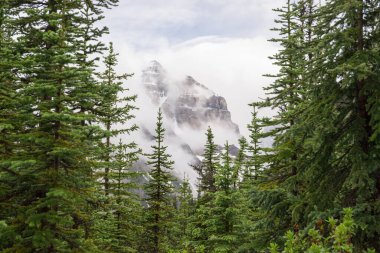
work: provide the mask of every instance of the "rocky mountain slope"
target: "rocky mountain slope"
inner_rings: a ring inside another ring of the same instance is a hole
[[[184,173],[189,179],[191,184],[195,187],[197,178],[196,174],[189,165],[199,163],[202,155],[205,138],[204,134],[208,126],[231,136],[239,137],[239,127],[231,120],[231,113],[228,109],[227,101],[224,97],[216,95],[216,93],[197,81],[191,76],[184,77],[183,80],[175,81],[171,79],[169,74],[160,63],[156,61],[152,61],[142,72],[142,85],[146,94],[150,99],[154,107],[161,107],[165,118],[165,123],[166,132],[168,136],[167,143],[174,153],[174,160],[183,162],[176,165],[174,173],[178,178],[183,178]],[[146,140],[151,140],[153,129],[149,129],[143,125],[141,128]],[[237,148],[232,146],[233,153],[237,153]]]
[[[162,109],[167,118],[171,120],[180,127],[189,127],[195,130],[201,130],[210,125],[217,125],[222,126],[228,131],[238,134],[239,130],[238,125],[232,122],[231,118],[231,114],[227,107],[227,103],[224,97],[217,95],[205,86],[196,81],[193,77],[187,76],[183,81],[171,82],[165,70],[160,63],[156,61],[152,61],[150,65],[143,72],[143,85],[147,93],[154,104],[162,107]]]

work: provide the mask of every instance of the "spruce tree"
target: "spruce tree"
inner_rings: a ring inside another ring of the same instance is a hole
[[[263,132],[263,126],[266,119],[259,118],[258,113],[258,109],[266,104],[261,102],[251,103],[252,110],[251,114],[252,116],[250,124],[249,123],[247,127],[249,132],[249,144],[247,148],[250,154],[249,155],[248,168],[245,174],[245,180],[258,180],[260,174],[263,168],[264,163],[270,160],[269,154],[271,149],[266,149],[262,147],[262,140],[269,134]]]
[[[375,0],[367,1],[358,0],[354,1],[342,1],[336,0],[327,2],[319,8],[317,23],[314,29],[315,37],[312,41],[314,55],[309,74],[314,80],[308,87],[308,95],[310,102],[303,115],[304,129],[308,130],[307,146],[302,163],[303,173],[308,180],[305,186],[308,212],[314,211],[312,217],[329,214],[349,205],[354,211],[354,218],[358,224],[358,230],[353,238],[355,249],[359,251],[365,248],[372,247],[379,251],[380,245],[377,239],[380,234],[380,227],[375,221],[379,220],[378,201],[380,194],[380,171],[378,127],[379,93],[379,63],[377,50],[378,42],[379,1]]]
[[[112,157],[112,164],[110,164],[109,179],[109,195],[103,197],[104,201],[103,207],[98,210],[95,222],[95,239],[99,248],[107,252],[137,252],[142,242],[141,238],[143,221],[142,220],[142,206],[137,195],[132,191],[138,188],[134,180],[140,173],[131,171],[132,166],[137,159],[138,151],[130,151],[136,149],[135,144],[125,144],[120,140]],[[104,195],[103,189],[102,194]]]
[[[107,49],[102,41],[100,40],[103,35],[108,33],[108,28],[99,26],[97,23],[105,17],[101,15],[104,8],[109,8],[115,5],[117,1],[113,0],[109,1],[93,1],[83,5],[79,12],[81,16],[80,27],[78,30],[78,36],[76,42],[78,46],[76,56],[78,65],[87,70],[83,72],[82,83],[73,89],[72,94],[79,98],[75,109],[83,113],[90,111],[95,115],[94,118],[81,121],[81,125],[101,124],[101,115],[99,108],[103,106],[104,99],[102,89],[106,88],[102,84],[98,77],[99,56],[105,53]],[[97,212],[95,209],[99,206],[103,196],[97,190],[92,199],[88,199],[88,206],[86,212],[89,216],[85,225],[85,238],[96,237],[94,234],[96,229],[94,226]],[[104,147],[100,138],[105,135],[104,131],[106,131],[103,126],[101,131],[96,134],[96,139],[99,143],[98,148],[93,151],[93,160],[98,160],[100,156],[104,154]],[[92,171],[91,175],[96,179],[97,174],[102,166],[101,162],[94,162],[92,165]]]
[[[244,184],[245,179],[249,177],[249,173],[248,158],[246,152],[248,148],[248,144],[247,141],[245,137],[241,137],[239,140],[239,150],[236,158],[234,162],[234,166],[232,178],[233,178],[233,185],[234,189],[238,189],[242,185],[240,184]]]
[[[280,113],[275,117],[272,125],[276,127],[274,133],[274,147],[273,158],[265,172],[267,185],[272,182],[273,190],[260,200],[268,210],[272,210],[267,217],[281,217],[283,222],[276,231],[293,226],[296,231],[301,226],[312,224],[317,217],[332,215],[347,206],[353,207],[359,230],[353,238],[356,252],[369,247],[380,248],[375,238],[379,236],[379,226],[372,221],[378,220],[379,215],[375,208],[379,194],[379,160],[376,154],[378,145],[377,130],[378,122],[374,112],[378,109],[377,97],[378,69],[379,62],[376,55],[378,28],[375,23],[379,20],[378,9],[379,1],[351,1],[329,0],[318,8],[312,1],[299,1],[282,12],[283,28],[279,30],[285,38],[278,40],[284,46],[275,59],[281,67],[275,83],[269,87],[271,106],[277,108]]]
[[[216,179],[215,177],[217,191],[215,192],[212,207],[210,211],[211,216],[204,222],[208,225],[207,230],[209,234],[209,238],[205,249],[210,249],[211,252],[233,252],[237,245],[237,238],[234,229],[236,211],[233,206],[235,201],[232,199],[233,179],[233,175],[232,160],[229,153],[230,151],[230,147],[227,141],[225,145],[221,158],[221,165],[217,167]]]
[[[200,252],[208,249],[206,246],[210,233],[207,231],[209,226],[207,223],[211,216],[211,209],[213,204],[214,194],[217,190],[216,183],[216,175],[219,164],[219,158],[217,154],[217,146],[214,141],[214,136],[210,127],[208,127],[206,134],[206,142],[203,154],[203,159],[199,165],[200,166],[192,166],[199,173],[198,196],[195,211],[190,224],[191,237],[190,244],[190,248]]]
[[[137,160],[138,149],[134,142],[124,143],[120,140],[119,144],[115,144],[115,139],[125,134],[125,137],[129,137],[129,133],[137,130],[137,126],[129,121],[135,117],[131,112],[137,108],[133,105],[137,95],[130,96],[127,94],[128,90],[124,88],[124,82],[130,75],[125,74],[119,75],[116,73],[115,68],[118,64],[117,55],[114,51],[112,43],[109,44],[107,55],[104,56],[103,63],[105,68],[104,72],[98,75],[102,100],[96,111],[99,116],[99,121],[105,129],[104,139],[100,147],[102,153],[99,160],[99,167],[97,175],[102,187],[100,190],[105,193],[99,198],[103,200],[102,206],[96,216],[98,220],[95,227],[98,244],[100,249],[107,250],[111,252],[134,252],[137,248],[138,236],[141,224],[138,224],[141,212],[137,196],[131,192],[137,187],[132,181],[139,175],[131,170],[132,166]]]
[[[214,134],[209,126],[206,133],[206,137],[207,137],[203,155],[203,159],[199,167],[195,167],[200,177],[199,180],[198,190],[202,193],[206,194],[211,193],[216,191],[215,181],[215,177],[216,171],[218,165],[217,146],[214,142]]]
[[[221,163],[217,168],[215,176],[215,181],[216,191],[208,193],[209,201],[198,200],[198,205],[191,224],[192,236],[190,243],[190,248],[195,250],[195,252],[248,252],[252,249],[249,247],[250,235],[250,228],[252,224],[250,220],[251,211],[248,207],[248,198],[245,197],[244,192],[234,187],[234,174],[235,166],[233,166],[233,161],[230,155],[230,145],[226,142],[221,158]]]
[[[308,14],[308,20],[305,16],[305,7],[313,1],[304,1],[294,2],[287,0],[285,6],[274,10],[278,13],[279,18],[275,22],[280,26],[271,30],[279,32],[279,37],[270,41],[281,44],[281,50],[271,58],[280,68],[277,75],[266,75],[276,80],[266,88],[268,97],[264,102],[252,104],[254,112],[252,122],[250,126],[252,146],[252,168],[256,170],[255,179],[260,175],[259,181],[253,189],[252,197],[258,215],[262,217],[256,224],[255,233],[262,235],[256,246],[261,249],[265,248],[273,236],[281,240],[281,235],[290,227],[297,226],[301,223],[306,224],[303,216],[304,202],[301,195],[302,181],[300,174],[300,158],[303,148],[305,133],[300,130],[303,126],[300,114],[303,112],[309,101],[306,93],[307,89],[306,85],[308,64],[307,60],[310,52],[305,43],[307,37],[311,37],[312,33],[306,34],[310,30],[308,26],[312,24],[312,13]],[[256,109],[264,107],[276,108],[276,115],[270,118],[258,119]],[[258,142],[263,137],[273,139],[273,147],[263,149]],[[261,128],[265,128],[265,132],[261,133]],[[308,47],[313,43],[309,42]],[[262,172],[258,173],[259,168]]]
[[[105,193],[105,196],[109,194],[110,183],[109,175],[112,165],[112,155],[117,147],[117,145],[112,142],[112,138],[124,134],[128,134],[138,129],[134,123],[127,127],[126,124],[128,122],[135,117],[131,112],[137,108],[133,104],[136,99],[137,95],[130,96],[126,94],[128,90],[123,87],[123,81],[132,75],[125,74],[119,75],[115,72],[115,68],[118,64],[117,55],[114,51],[112,42],[107,49],[109,53],[105,56],[103,61],[105,69],[103,73],[99,74],[100,84],[100,88],[102,96],[102,104],[97,109],[97,113],[99,114],[100,120],[106,131],[106,135],[104,139],[103,150],[102,164],[104,167],[104,172],[102,180]],[[135,144],[131,142],[130,146],[135,148]]]
[[[11,10],[9,1],[2,1],[0,4],[0,180],[0,220],[1,224],[0,239],[0,249],[6,248],[12,241],[15,235],[10,226],[8,226],[6,221],[12,214],[12,190],[15,186],[15,179],[19,174],[11,167],[12,159],[17,145],[16,141],[20,125],[16,119],[18,98],[17,93],[17,84],[15,80],[16,76],[12,69],[16,67],[14,41],[12,37],[12,31],[10,21]]]
[[[7,245],[2,246],[2,252],[71,252],[75,251],[96,252],[90,240],[86,238],[86,225],[89,217],[85,211],[93,192],[92,163],[101,130],[97,125],[85,125],[81,123],[96,120],[96,116],[92,110],[79,111],[82,97],[75,91],[80,88],[90,69],[78,63],[77,56],[81,42],[78,38],[83,30],[82,23],[83,17],[80,12],[84,5],[97,6],[97,1],[66,1],[46,0],[37,2],[20,0],[22,1],[10,1],[10,13],[7,18],[11,24],[11,34],[14,40],[14,60],[16,64],[12,64],[12,72],[16,74],[14,81],[17,92],[17,113],[13,118],[17,124],[17,140],[12,143],[17,145],[17,151],[10,154],[5,168],[11,168],[15,173],[6,178],[6,184],[13,186],[7,194],[6,206],[12,209],[12,215],[7,216],[5,222],[18,235],[8,239]],[[99,96],[99,90],[93,90],[92,95]],[[107,1],[102,1],[101,5],[107,5]],[[101,9],[94,13],[99,16]]]
[[[172,200],[173,187],[172,184],[173,178],[170,173],[173,168],[174,162],[170,160],[170,156],[167,152],[167,146],[163,145],[165,130],[163,126],[163,119],[161,110],[159,108],[154,138],[155,143],[151,148],[153,149],[152,153],[146,155],[148,159],[147,165],[151,167],[149,174],[149,181],[145,186],[145,190],[147,206],[146,214],[147,218],[146,223],[148,239],[147,243],[148,249],[146,251],[156,253],[167,252],[169,244],[167,240],[171,223],[173,209]]]
[[[184,250],[188,248],[188,244],[190,237],[190,228],[189,230],[192,214],[193,216],[195,206],[195,202],[193,196],[193,195],[188,178],[184,177],[182,182],[178,190],[177,195],[177,199],[176,207],[177,205],[175,216],[175,223],[173,223],[174,227],[171,230],[171,241],[176,242],[172,244],[178,250]]]

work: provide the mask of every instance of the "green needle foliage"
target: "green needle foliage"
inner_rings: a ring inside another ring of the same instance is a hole
[[[173,244],[172,248],[179,250],[188,249],[189,241],[191,237],[190,228],[191,219],[194,213],[195,207],[195,201],[193,197],[193,193],[188,179],[184,177],[184,178],[177,192],[177,196],[176,203],[177,207],[174,221],[174,225],[171,229],[171,240]]]
[[[232,178],[233,182],[233,188],[236,189],[242,186],[246,183],[248,183],[248,179],[250,179],[251,178],[249,165],[248,162],[248,156],[246,153],[249,146],[247,141],[245,137],[241,137],[239,140],[239,150],[236,158],[234,162],[234,166]]]
[[[271,77],[275,78],[274,83],[267,88],[269,105],[279,111],[272,120],[270,133],[274,140],[273,149],[264,172],[264,179],[254,197],[257,204],[266,211],[265,218],[268,219],[263,225],[280,232],[276,236],[280,242],[279,235],[292,226],[296,231],[299,226],[311,226],[316,217],[326,217],[335,214],[345,207],[351,207],[358,226],[355,234],[352,239],[355,253],[372,247],[379,251],[378,203],[379,189],[380,161],[378,157],[377,118],[375,111],[379,108],[376,97],[378,96],[378,26],[374,23],[379,21],[379,1],[350,1],[330,0],[320,4],[310,1],[287,2],[285,8],[279,10],[280,38],[272,41],[280,43],[282,49],[274,56],[275,64],[280,66],[279,74]]]
[[[6,188],[11,189],[0,197],[5,199],[1,203],[12,209],[12,213],[2,218],[17,236],[8,239],[6,245],[2,248],[3,252],[54,252],[91,251],[92,247],[86,236],[85,224],[89,217],[84,211],[93,191],[91,160],[98,138],[95,133],[101,131],[99,127],[80,124],[92,120],[96,117],[92,111],[77,111],[81,98],[74,92],[81,84],[89,69],[78,63],[76,55],[81,43],[77,39],[82,28],[83,16],[78,12],[82,7],[82,1],[58,1],[50,0],[41,2],[15,1],[8,2],[11,11],[6,13],[6,24],[11,24],[4,29],[10,33],[14,41],[14,56],[10,58],[16,64],[12,64],[12,71],[5,69],[9,80],[13,79],[12,90],[17,92],[17,114],[12,117],[17,124],[17,138],[12,139],[12,151],[9,155],[1,173],[8,170],[4,176]],[[1,52],[6,53],[7,46]],[[99,90],[93,90],[96,96]],[[10,73],[17,73],[14,77]]]
[[[95,216],[95,231],[99,248],[108,252],[136,252],[141,232],[141,206],[136,195],[131,192],[139,187],[132,182],[139,174],[130,170],[138,158],[139,151],[135,142],[124,143],[120,140],[118,144],[115,143],[115,138],[123,135],[126,137],[132,132],[137,130],[137,126],[129,122],[135,117],[131,112],[137,108],[132,104],[136,101],[136,96],[128,96],[123,81],[132,75],[119,75],[115,72],[115,68],[118,64],[117,55],[114,51],[112,43],[110,43],[107,54],[104,58],[103,62],[105,68],[104,72],[98,75],[100,82],[99,87],[101,91],[102,98],[102,102],[97,109],[98,118],[105,130],[104,138],[100,146],[101,153],[100,160],[98,164],[99,168],[96,174],[101,186],[100,200],[102,200],[102,206]]]
[[[155,145],[151,146],[153,150],[151,154],[147,154],[148,160],[147,164],[152,167],[149,173],[149,181],[145,186],[146,200],[147,204],[146,217],[146,224],[148,240],[147,243],[147,251],[150,252],[157,253],[166,252],[170,246],[168,240],[170,229],[172,225],[174,207],[172,199],[173,187],[172,183],[173,178],[170,172],[173,168],[174,162],[170,160],[170,156],[167,152],[167,146],[163,145],[165,129],[163,126],[163,119],[161,109],[159,109],[156,126],[154,140],[155,138]]]
[[[249,136],[240,138],[238,156],[232,157],[228,142],[220,153],[211,128],[207,129],[203,160],[193,167],[199,174],[198,199],[194,200],[188,181],[184,180],[177,190],[171,172],[174,164],[164,144],[163,116],[159,109],[151,155],[147,155],[150,172],[143,193],[136,184],[141,179],[135,168],[140,151],[129,134],[138,129],[132,122],[136,96],[130,96],[123,83],[130,75],[115,72],[118,62],[111,42],[107,48],[100,39],[109,29],[98,25],[104,10],[117,4],[118,0],[0,0],[0,251],[5,253],[58,252],[183,252],[293,252],[380,252],[380,30],[380,0],[284,0],[284,6],[275,10],[278,16],[274,30],[279,35],[271,40],[281,47],[271,58],[278,67],[278,73],[267,75],[273,82],[265,88],[268,96],[261,102],[252,103],[252,118],[248,126]],[[273,109],[274,116],[259,118],[262,109]],[[96,72],[100,64],[104,65],[104,71]],[[263,147],[268,140],[272,141],[271,147]],[[145,201],[140,200],[136,193],[145,196]],[[342,223],[334,219],[343,215]]]
[[[115,152],[117,148],[117,144],[112,143],[112,138],[124,134],[128,134],[138,129],[137,126],[133,124],[129,126],[125,124],[135,117],[131,112],[137,108],[132,103],[136,101],[137,95],[131,96],[127,95],[128,89],[123,88],[123,81],[132,75],[123,74],[119,75],[115,72],[115,68],[118,64],[117,55],[114,51],[112,42],[109,44],[108,53],[104,58],[103,62],[105,68],[104,72],[99,74],[101,94],[102,94],[102,104],[97,109],[101,123],[107,131],[104,140],[101,160],[104,171],[102,179],[105,195],[108,195],[110,190],[110,179],[109,175],[112,170],[113,161],[112,156]],[[136,144],[130,143],[128,145],[130,149],[136,149]],[[133,152],[131,155],[135,155]]]
[[[130,145],[124,144],[120,141],[116,147],[109,173],[109,195],[103,197],[103,205],[99,210],[95,216],[95,230],[96,242],[99,248],[107,252],[137,252],[140,246],[143,227],[142,226],[142,207],[136,194],[131,192],[139,187],[133,181],[140,173],[131,171],[131,167],[137,159],[137,152],[130,152]]]
[[[310,253],[326,252],[337,253],[348,253],[353,252],[354,248],[351,241],[354,234],[356,225],[353,219],[353,210],[347,207],[343,212],[344,214],[341,222],[338,226],[337,220],[330,217],[328,220],[324,221],[319,219],[315,229],[313,228],[306,231],[302,231],[295,233],[292,231],[288,231],[285,236],[286,241],[283,250],[279,251],[279,247],[276,243],[271,243],[269,250],[272,253],[277,253],[281,252],[286,253],[290,252],[297,253],[301,253],[305,252]],[[373,253],[375,252],[372,248],[361,252]]]
[[[212,215],[211,211],[214,194],[217,190],[216,185],[216,177],[217,169],[219,166],[219,158],[217,154],[217,146],[214,141],[214,134],[209,126],[206,133],[206,142],[203,154],[204,158],[199,166],[192,166],[197,172],[199,176],[198,197],[196,204],[195,211],[190,223],[190,238],[189,247],[196,252],[204,252],[210,249],[207,243],[210,235],[209,231],[209,225],[206,223],[211,219]]]
[[[215,176],[218,165],[217,146],[214,142],[214,135],[211,128],[209,126],[206,133],[207,138],[204,150],[204,155],[203,153],[204,158],[201,163],[200,167],[194,167],[197,171],[200,177],[199,181],[198,190],[201,194],[205,194],[216,191]]]

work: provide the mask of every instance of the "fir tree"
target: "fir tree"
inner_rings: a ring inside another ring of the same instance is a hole
[[[6,248],[12,241],[16,235],[13,231],[11,227],[7,225],[6,221],[12,214],[12,190],[15,186],[15,178],[20,174],[11,167],[13,155],[17,146],[17,134],[20,129],[20,122],[16,120],[18,99],[17,92],[17,85],[15,73],[11,70],[17,66],[14,52],[15,50],[10,21],[11,10],[9,1],[2,1],[0,4],[0,180],[0,220],[1,224],[0,239],[0,249]]]
[[[237,245],[236,244],[237,238],[235,233],[234,235],[234,220],[236,213],[233,207],[232,191],[233,185],[233,174],[232,161],[229,152],[230,147],[227,141],[224,147],[224,151],[221,158],[222,164],[218,167],[215,180],[217,189],[214,195],[213,204],[210,212],[211,216],[205,221],[208,226],[207,230],[209,234],[208,244],[205,249],[209,248],[211,252],[233,252]]]
[[[359,225],[359,229],[353,239],[355,246],[355,250],[363,250],[368,247],[372,247],[379,251],[380,245],[377,239],[380,234],[380,226],[372,221],[379,220],[379,213],[376,208],[380,194],[380,170],[378,154],[379,140],[377,130],[379,125],[378,116],[379,105],[378,101],[379,88],[378,73],[379,63],[377,51],[378,45],[378,27],[375,23],[379,21],[379,1],[327,1],[318,9],[317,23],[314,29],[313,52],[319,52],[314,54],[309,74],[313,79],[308,88],[309,105],[302,116],[304,128],[308,133],[306,150],[301,161],[303,173],[307,179],[305,187],[308,208],[306,212],[316,211],[310,217],[325,215],[339,207],[351,206],[354,211],[355,219]]]
[[[191,248],[198,252],[250,252],[249,241],[251,240],[250,233],[250,226],[252,225],[250,219],[251,212],[248,207],[248,201],[243,192],[234,187],[234,168],[232,159],[230,155],[230,146],[226,142],[221,158],[221,163],[217,168],[215,181],[216,191],[209,193],[209,201],[204,201],[200,200],[194,215],[194,220],[191,225],[192,231],[192,238],[190,242]]]
[[[168,231],[171,224],[171,219],[173,210],[172,197],[173,187],[171,183],[173,179],[170,173],[173,167],[174,162],[170,160],[170,156],[167,152],[167,146],[163,145],[165,129],[163,126],[163,119],[161,109],[159,109],[156,126],[154,139],[156,144],[152,146],[153,151],[151,154],[147,154],[148,160],[147,164],[152,167],[149,173],[150,181],[145,185],[146,201],[148,206],[147,211],[148,247],[148,251],[153,253],[166,252],[168,248],[168,244],[167,239],[169,235]]]
[[[281,50],[271,58],[280,67],[278,75],[266,75],[275,79],[273,83],[265,88],[269,97],[265,102],[253,103],[253,115],[252,122],[249,126],[251,134],[252,165],[256,179],[260,178],[253,189],[252,196],[257,213],[261,217],[255,230],[261,236],[257,242],[257,248],[264,249],[274,233],[279,240],[281,236],[289,227],[296,226],[305,221],[302,216],[304,205],[301,195],[301,186],[299,166],[299,157],[302,152],[304,134],[299,129],[301,125],[300,115],[308,102],[305,92],[306,90],[305,84],[306,80],[305,73],[307,69],[306,57],[309,51],[305,44],[306,32],[308,28],[304,22],[306,1],[293,2],[288,0],[283,8],[275,9],[280,18],[275,21],[280,27],[271,29],[279,33],[280,37],[270,40],[281,45]],[[274,117],[261,119],[257,117],[257,108],[269,107],[276,108],[277,112]],[[259,140],[264,137],[274,140],[271,148],[261,148]],[[264,133],[260,133],[263,127],[267,128]],[[257,171],[264,169],[261,173]]]
[[[76,55],[78,65],[87,70],[83,72],[82,82],[72,90],[72,94],[79,98],[75,109],[83,113],[90,111],[96,116],[94,118],[81,120],[81,126],[96,124],[100,124],[102,115],[98,108],[103,106],[104,94],[102,91],[105,87],[97,77],[99,74],[96,69],[98,67],[99,55],[103,54],[107,49],[104,44],[100,39],[104,34],[108,33],[108,27],[99,27],[98,22],[104,18],[101,14],[103,8],[109,8],[115,5],[117,1],[113,0],[109,1],[93,1],[83,5],[80,11],[81,19],[79,24],[81,29],[78,29],[78,36],[76,40],[78,47]],[[96,230],[93,226],[96,218],[96,212],[95,208],[99,207],[99,203],[103,196],[97,191],[93,198],[87,200],[88,204],[86,212],[90,217],[85,224],[85,238],[96,237],[92,233]],[[101,131],[96,134],[96,138],[99,143],[98,148],[93,151],[93,160],[98,160],[100,156],[105,152],[100,138],[105,134],[104,126]],[[91,175],[96,179],[96,175],[102,166],[102,162],[93,162],[92,171]]]
[[[247,138],[243,137],[239,139],[239,150],[236,158],[234,162],[234,166],[232,178],[233,180],[233,185],[234,189],[236,189],[241,186],[240,184],[247,178],[249,177],[249,173],[248,158],[246,152],[248,148],[248,144],[246,139]]]
[[[200,176],[199,181],[200,181],[198,187],[199,187],[199,191],[205,193],[205,194],[216,191],[215,181],[215,177],[216,171],[218,164],[218,159],[216,151],[217,151],[217,146],[214,142],[214,136],[210,127],[208,127],[206,134],[207,139],[204,150],[203,159],[199,167],[195,167],[195,168]]]
[[[252,113],[251,111],[252,116],[250,124],[249,123],[247,127],[249,132],[249,144],[247,149],[250,153],[249,157],[248,168],[245,174],[245,180],[258,180],[259,175],[263,167],[263,163],[269,161],[269,157],[265,156],[270,152],[262,147],[262,140],[265,136],[265,133],[263,133],[263,129],[264,119],[258,118],[258,107],[266,105],[263,103],[253,103],[249,105],[252,107]]]
[[[183,250],[188,248],[188,242],[190,238],[190,234],[189,230],[192,214],[193,216],[195,205],[193,195],[188,178],[184,177],[184,178],[178,190],[177,204],[177,208],[175,216],[175,221],[174,227],[171,231],[171,240],[177,242],[176,248],[179,250]]]
[[[105,198],[105,205],[96,216],[97,220],[95,222],[96,233],[95,236],[100,249],[110,252],[138,252],[139,245],[142,241],[141,237],[142,233],[142,207],[136,194],[132,192],[138,187],[133,181],[140,173],[131,171],[131,167],[137,159],[138,151],[130,151],[136,149],[135,144],[123,144],[121,140],[117,146],[110,165],[109,178],[109,194]]]
[[[190,226],[191,235],[190,246],[194,250],[202,252],[202,250],[206,250],[206,243],[209,238],[209,234],[207,231],[208,227],[207,222],[211,216],[211,210],[214,194],[217,190],[215,182],[216,178],[216,172],[219,165],[219,159],[216,152],[217,150],[217,146],[214,142],[214,136],[210,127],[208,127],[206,134],[207,139],[204,150],[204,157],[199,166],[192,166],[199,173],[198,198],[196,204],[196,209],[191,221]]]
[[[14,186],[8,193],[11,197],[7,199],[7,205],[12,208],[12,215],[6,218],[6,224],[11,227],[17,236],[8,240],[8,244],[1,249],[5,252],[58,252],[79,251],[96,252],[96,250],[86,238],[85,233],[88,216],[85,210],[91,197],[94,182],[92,176],[92,158],[97,145],[97,133],[101,132],[98,126],[85,125],[81,122],[95,120],[96,116],[91,110],[81,111],[77,110],[81,103],[81,97],[75,92],[81,85],[89,69],[78,63],[77,54],[81,43],[78,39],[82,30],[83,16],[79,13],[85,4],[97,6],[96,2],[46,0],[41,2],[25,1],[10,2],[11,11],[7,18],[13,25],[11,29],[12,38],[18,38],[13,44],[15,48],[13,72],[17,73],[14,82],[17,87],[17,113],[14,118],[17,123],[17,152],[13,152],[9,157],[7,166],[17,173],[6,179],[6,184]],[[92,90],[94,96],[99,95],[99,90]],[[109,1],[103,1],[104,5]]]
[[[125,80],[132,75],[125,74],[119,75],[115,72],[115,68],[118,64],[117,55],[114,51],[112,42],[110,44],[108,50],[108,55],[104,57],[104,62],[105,71],[99,75],[101,82],[100,84],[102,97],[102,105],[98,107],[97,111],[100,116],[100,121],[104,126],[107,132],[104,142],[103,159],[104,172],[103,179],[105,195],[108,195],[110,186],[109,179],[110,168],[112,165],[112,154],[114,153],[117,146],[111,142],[111,138],[123,134],[128,134],[138,129],[135,123],[128,127],[124,127],[128,121],[134,118],[130,111],[137,109],[132,103],[136,100],[137,95],[131,96],[126,95],[127,90],[123,86],[123,80]],[[135,144],[132,143],[128,145],[135,147]]]
[[[112,140],[124,134],[126,136],[137,129],[136,125],[128,122],[135,117],[132,113],[136,108],[133,104],[137,96],[127,96],[128,89],[125,90],[123,81],[127,79],[130,75],[125,74],[119,75],[115,72],[115,68],[118,64],[117,55],[114,51],[112,43],[110,43],[107,54],[104,58],[103,62],[105,68],[104,72],[98,75],[100,81],[99,86],[102,97],[101,103],[97,108],[97,113],[99,116],[99,120],[105,128],[105,137],[101,147],[102,155],[99,164],[101,172],[98,175],[104,191],[103,205],[96,216],[99,220],[95,229],[99,248],[114,252],[132,252],[137,250],[138,236],[141,224],[138,224],[139,219],[141,223],[139,203],[136,195],[132,194],[132,190],[137,187],[133,182],[138,173],[130,171],[133,164],[137,159],[138,150],[136,144],[132,142],[125,144],[120,142],[117,146]]]

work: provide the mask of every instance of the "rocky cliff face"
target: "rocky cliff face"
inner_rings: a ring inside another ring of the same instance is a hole
[[[166,79],[167,75],[165,70],[163,68],[160,63],[156,61],[152,61],[150,65],[145,69],[143,71],[142,79],[144,87],[147,93],[151,99],[154,104],[160,104],[162,100],[166,98],[168,93],[168,83]]]
[[[154,106],[161,107],[165,118],[166,137],[165,144],[168,145],[174,160],[176,160],[174,173],[180,180],[185,174],[189,179],[194,191],[197,183],[198,174],[188,165],[191,164],[196,165],[202,159],[203,149],[206,140],[204,134],[208,126],[212,126],[213,130],[217,128],[229,136],[239,136],[239,127],[232,121],[230,112],[225,98],[217,95],[211,90],[204,85],[199,83],[193,77],[188,76],[179,81],[173,81],[167,72],[160,63],[156,61],[152,61],[148,67],[143,70],[142,75],[142,84],[146,94],[150,99]],[[152,141],[153,133],[153,129],[149,129],[142,124],[141,129],[145,139],[148,143]],[[143,159],[138,165],[141,171],[150,171]],[[231,155],[237,155],[236,147],[231,147]],[[152,120],[155,119],[155,112],[152,111]],[[220,145],[220,152],[222,148]]]
[[[212,91],[205,86],[196,81],[193,77],[187,76],[183,81],[177,82],[172,82],[167,78],[167,73],[158,61],[152,61],[150,65],[143,72],[143,84],[147,93],[155,105],[161,106],[166,117],[170,119],[180,127],[189,127],[195,130],[201,130],[210,125],[217,125],[222,127],[237,134],[239,133],[239,128],[231,119],[231,114],[228,109],[226,100],[222,96],[218,96]]]

